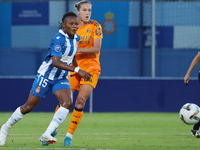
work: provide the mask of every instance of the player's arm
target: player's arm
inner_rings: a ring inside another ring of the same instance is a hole
[[[188,83],[189,82],[189,78],[192,71],[199,62],[200,60],[200,53],[199,51],[191,63],[189,68],[184,78],[184,83]]]
[[[56,56],[52,56],[53,64],[54,67],[67,71],[75,72],[74,71],[75,68],[71,66],[70,66],[65,63],[61,61],[61,57]]]
[[[96,38],[98,39],[94,39],[94,46],[89,48],[78,48],[77,51],[79,53],[83,53],[94,54],[98,54],[101,48],[102,42],[102,38]]]
[[[75,55],[72,62],[75,67],[79,67],[78,66],[77,60]]]
[[[89,73],[83,70],[82,70],[78,67],[74,67],[70,66],[65,63],[61,61],[61,57],[56,56],[52,56],[53,64],[54,67],[64,70],[78,73],[80,76],[84,78],[84,80],[90,80],[92,75]]]

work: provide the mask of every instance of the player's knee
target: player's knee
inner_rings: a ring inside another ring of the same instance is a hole
[[[78,108],[78,106],[82,108],[85,106],[85,103],[87,99],[86,97],[80,95],[80,97],[79,95],[76,101],[76,105]]]
[[[68,100],[64,100],[61,102],[60,103],[61,106],[65,108],[70,109],[73,103],[72,99]]]
[[[26,114],[32,111],[33,107],[30,105],[25,105],[21,106],[21,112],[22,114]]]

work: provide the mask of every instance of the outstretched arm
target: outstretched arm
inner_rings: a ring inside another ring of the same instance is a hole
[[[199,62],[200,60],[200,52],[198,52],[198,53],[195,57],[191,63],[191,64],[184,78],[184,83],[188,83],[189,82],[189,78],[192,71]]]

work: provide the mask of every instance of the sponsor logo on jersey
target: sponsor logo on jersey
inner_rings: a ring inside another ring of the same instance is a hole
[[[56,39],[60,39],[60,36],[57,36]]]
[[[40,93],[40,87],[37,87],[35,90],[36,93]]]
[[[60,45],[56,45],[55,48],[55,49],[56,52],[60,52],[61,50],[61,46]]]

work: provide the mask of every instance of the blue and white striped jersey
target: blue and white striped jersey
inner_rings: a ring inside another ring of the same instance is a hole
[[[52,61],[52,56],[57,56],[62,58],[61,61],[69,65],[71,65],[75,54],[76,54],[79,40],[80,40],[80,37],[76,34],[74,35],[74,39],[70,39],[67,34],[64,33],[63,30],[59,30],[59,31],[52,40],[50,45],[49,47],[49,51],[39,69],[37,72],[49,79],[52,80],[63,79],[67,78],[68,75],[69,77],[69,71],[62,70],[57,68],[53,66]]]

